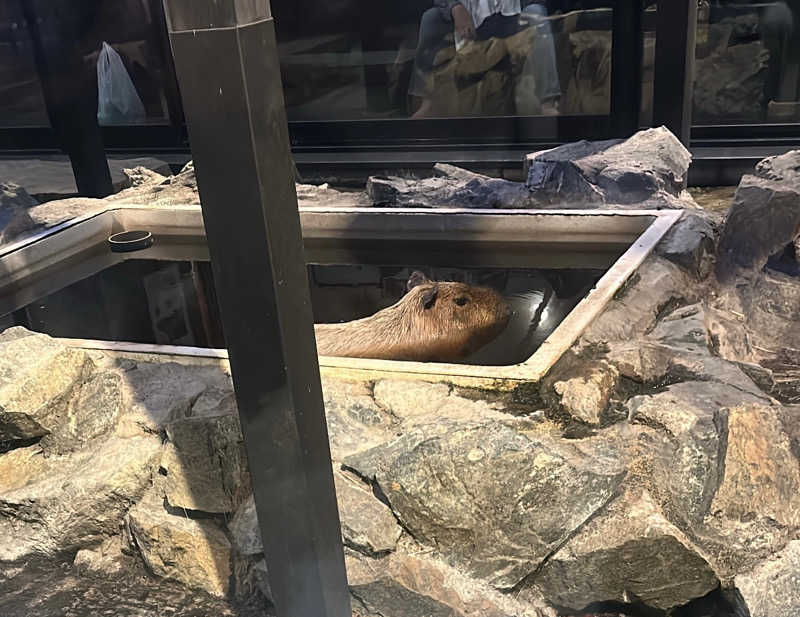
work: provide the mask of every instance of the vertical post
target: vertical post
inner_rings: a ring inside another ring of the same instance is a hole
[[[692,119],[693,85],[694,74],[698,0],[659,0],[657,17],[654,83],[653,118],[655,126],[663,125],[671,130],[685,146],[689,147]]]
[[[641,109],[643,41],[642,20],[643,7],[642,0],[626,0],[621,2],[615,2],[613,10],[611,98],[611,113],[615,136],[627,138],[638,130]]]
[[[252,479],[255,501],[278,617],[350,617],[349,599],[315,341],[274,27],[268,0],[164,0],[173,54],[184,105],[214,277]]]

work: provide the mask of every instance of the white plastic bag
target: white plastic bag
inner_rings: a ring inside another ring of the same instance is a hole
[[[146,113],[142,102],[118,53],[104,41],[97,62],[98,94],[98,122],[102,125],[134,122],[145,117]]]

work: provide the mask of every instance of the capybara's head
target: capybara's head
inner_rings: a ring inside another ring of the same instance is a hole
[[[409,279],[407,285],[408,292],[401,301],[405,315],[412,320],[414,335],[420,345],[431,350],[430,360],[455,361],[466,357],[498,336],[508,324],[512,310],[510,306],[498,292],[488,287],[473,286],[457,282],[439,282],[430,280],[420,272],[414,272]]]

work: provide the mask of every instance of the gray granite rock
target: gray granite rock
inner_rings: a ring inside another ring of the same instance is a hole
[[[795,540],[789,544],[780,552],[760,563],[751,570],[735,577],[735,586],[741,596],[743,607],[751,617],[795,617],[800,611],[800,540]]]
[[[710,272],[711,264],[711,259],[715,251],[715,237],[714,230],[706,219],[693,213],[685,213],[681,219],[673,227],[655,249],[657,254],[673,262],[699,278],[703,278]]]
[[[640,131],[627,140],[613,140],[598,142],[583,141],[528,155],[528,175],[526,184],[535,200],[544,203],[569,207],[606,204],[673,208],[687,206],[681,204],[682,192],[686,186],[686,178],[691,156],[684,146],[664,127]]]
[[[622,464],[611,451],[598,458],[584,453],[565,442],[520,431],[514,425],[495,420],[475,421],[441,419],[434,424],[417,425],[394,442],[345,458],[344,466],[376,482],[400,522],[418,541],[435,546],[447,557],[498,588],[512,588],[535,570],[553,549],[559,545],[610,499],[624,475]]]
[[[64,432],[62,425],[66,420],[70,400],[90,373],[93,365],[87,355],[82,351],[67,347],[45,335],[33,333],[20,327],[13,327],[0,334],[0,443],[42,437],[56,431]],[[103,415],[106,410],[94,408],[80,410],[87,422],[89,416],[98,414]]]

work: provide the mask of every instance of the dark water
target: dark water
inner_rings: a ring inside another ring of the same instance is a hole
[[[240,604],[227,600],[215,598],[203,592],[188,590],[180,585],[153,578],[139,565],[119,575],[100,577],[79,572],[68,563],[28,562],[11,567],[0,565],[0,617],[92,617],[97,616],[120,617],[271,617],[259,598]]]

